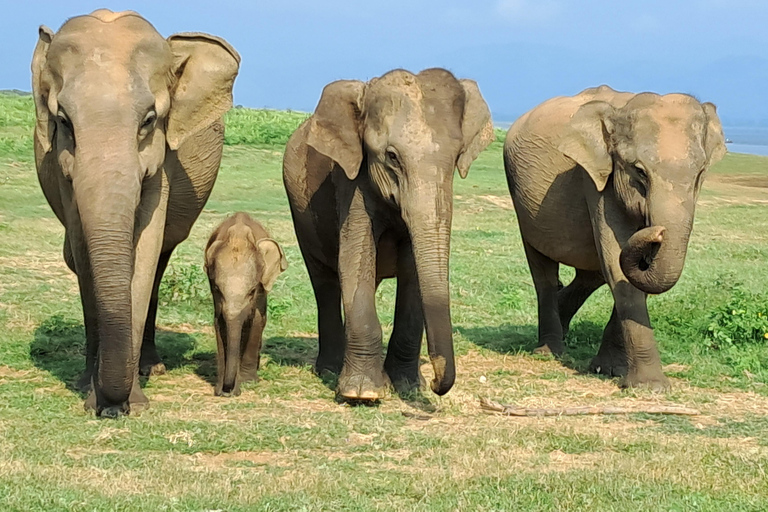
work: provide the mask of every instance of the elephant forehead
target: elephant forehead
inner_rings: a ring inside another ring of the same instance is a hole
[[[685,160],[698,160],[704,157],[702,146],[700,142],[706,121],[702,110],[694,98],[680,94],[672,94],[658,98],[651,107],[640,110],[635,121],[635,132],[641,139],[646,138],[651,141],[654,155],[661,162]],[[640,153],[647,153],[650,148],[646,147],[644,152],[641,148]]]

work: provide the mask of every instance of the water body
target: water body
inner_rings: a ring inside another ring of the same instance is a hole
[[[768,156],[768,127],[729,127],[724,127],[724,132],[726,139],[732,141],[726,144],[729,152],[736,153],[743,153],[764,156]],[[496,128],[507,130],[511,126],[511,122],[502,121],[504,122],[495,122]]]

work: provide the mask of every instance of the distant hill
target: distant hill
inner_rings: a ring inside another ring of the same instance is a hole
[[[31,96],[31,92],[23,91],[16,89],[0,89],[0,93],[2,94],[18,96]]]

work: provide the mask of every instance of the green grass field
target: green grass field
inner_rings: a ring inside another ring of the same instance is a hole
[[[768,509],[768,158],[730,154],[707,176],[683,278],[669,293],[649,300],[665,369],[675,388],[668,395],[620,391],[615,380],[583,373],[596,349],[611,306],[608,289],[600,289],[574,320],[562,362],[529,355],[536,338],[535,296],[505,182],[498,141],[479,157],[466,180],[457,179],[451,267],[454,330],[458,360],[458,380],[452,391],[441,398],[428,393],[405,400],[394,395],[373,408],[337,405],[332,387],[315,376],[310,368],[316,351],[316,312],[308,277],[296,242],[281,179],[282,145],[305,114],[235,109],[228,116],[227,145],[218,183],[189,240],[177,249],[163,284],[158,345],[170,372],[144,383],[152,407],[138,416],[103,422],[86,413],[72,384],[84,367],[84,333],[77,284],[61,258],[63,231],[38,188],[31,149],[32,107],[30,97],[0,96],[0,511],[287,511],[344,510],[439,511],[576,510],[757,511]],[[202,248],[213,227],[231,213],[244,209],[264,223],[285,249],[290,266],[272,290],[260,382],[248,384],[239,398],[214,398],[215,356],[211,303],[202,266]],[[688,418],[644,415],[535,418],[511,418],[483,413],[477,404],[480,396],[531,407],[664,404],[697,407],[703,415]],[[376,297],[386,335],[392,328],[394,283],[385,281]]]

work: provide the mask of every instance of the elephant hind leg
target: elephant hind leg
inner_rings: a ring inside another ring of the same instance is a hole
[[[341,372],[343,364],[346,344],[344,326],[341,311],[341,291],[339,277],[337,273],[311,258],[306,258],[307,267],[314,292],[318,311],[318,354],[315,364],[315,372],[321,376],[325,373],[329,373],[337,375]]]
[[[599,288],[605,283],[605,280],[599,271],[591,271],[576,269],[576,276],[567,286],[559,290],[558,295],[558,308],[563,334],[564,337],[569,330],[571,320],[588,298]]]
[[[539,325],[538,334],[539,342],[533,353],[542,354],[552,353],[556,355],[562,354],[564,350],[563,337],[563,331],[560,319],[558,304],[559,276],[558,278],[559,264],[546,256],[524,241],[524,246],[526,255],[536,291],[538,304],[538,320]]]
[[[424,387],[426,384],[419,370],[419,363],[421,348],[421,343],[425,325],[415,264],[411,246],[401,248],[397,264],[397,289],[395,313],[393,330],[388,346],[384,367],[396,392],[402,395]]]
[[[591,361],[589,368],[592,372],[613,377],[626,377],[628,370],[628,361],[621,326],[616,308],[614,307],[609,321],[604,330],[601,345],[596,356]]]
[[[166,368],[159,355],[155,344],[156,328],[156,318],[158,305],[159,289],[163,275],[167,267],[172,251],[160,255],[157,268],[148,310],[147,318],[145,323],[140,357],[139,370],[140,375],[145,376],[161,375],[166,373]]]

